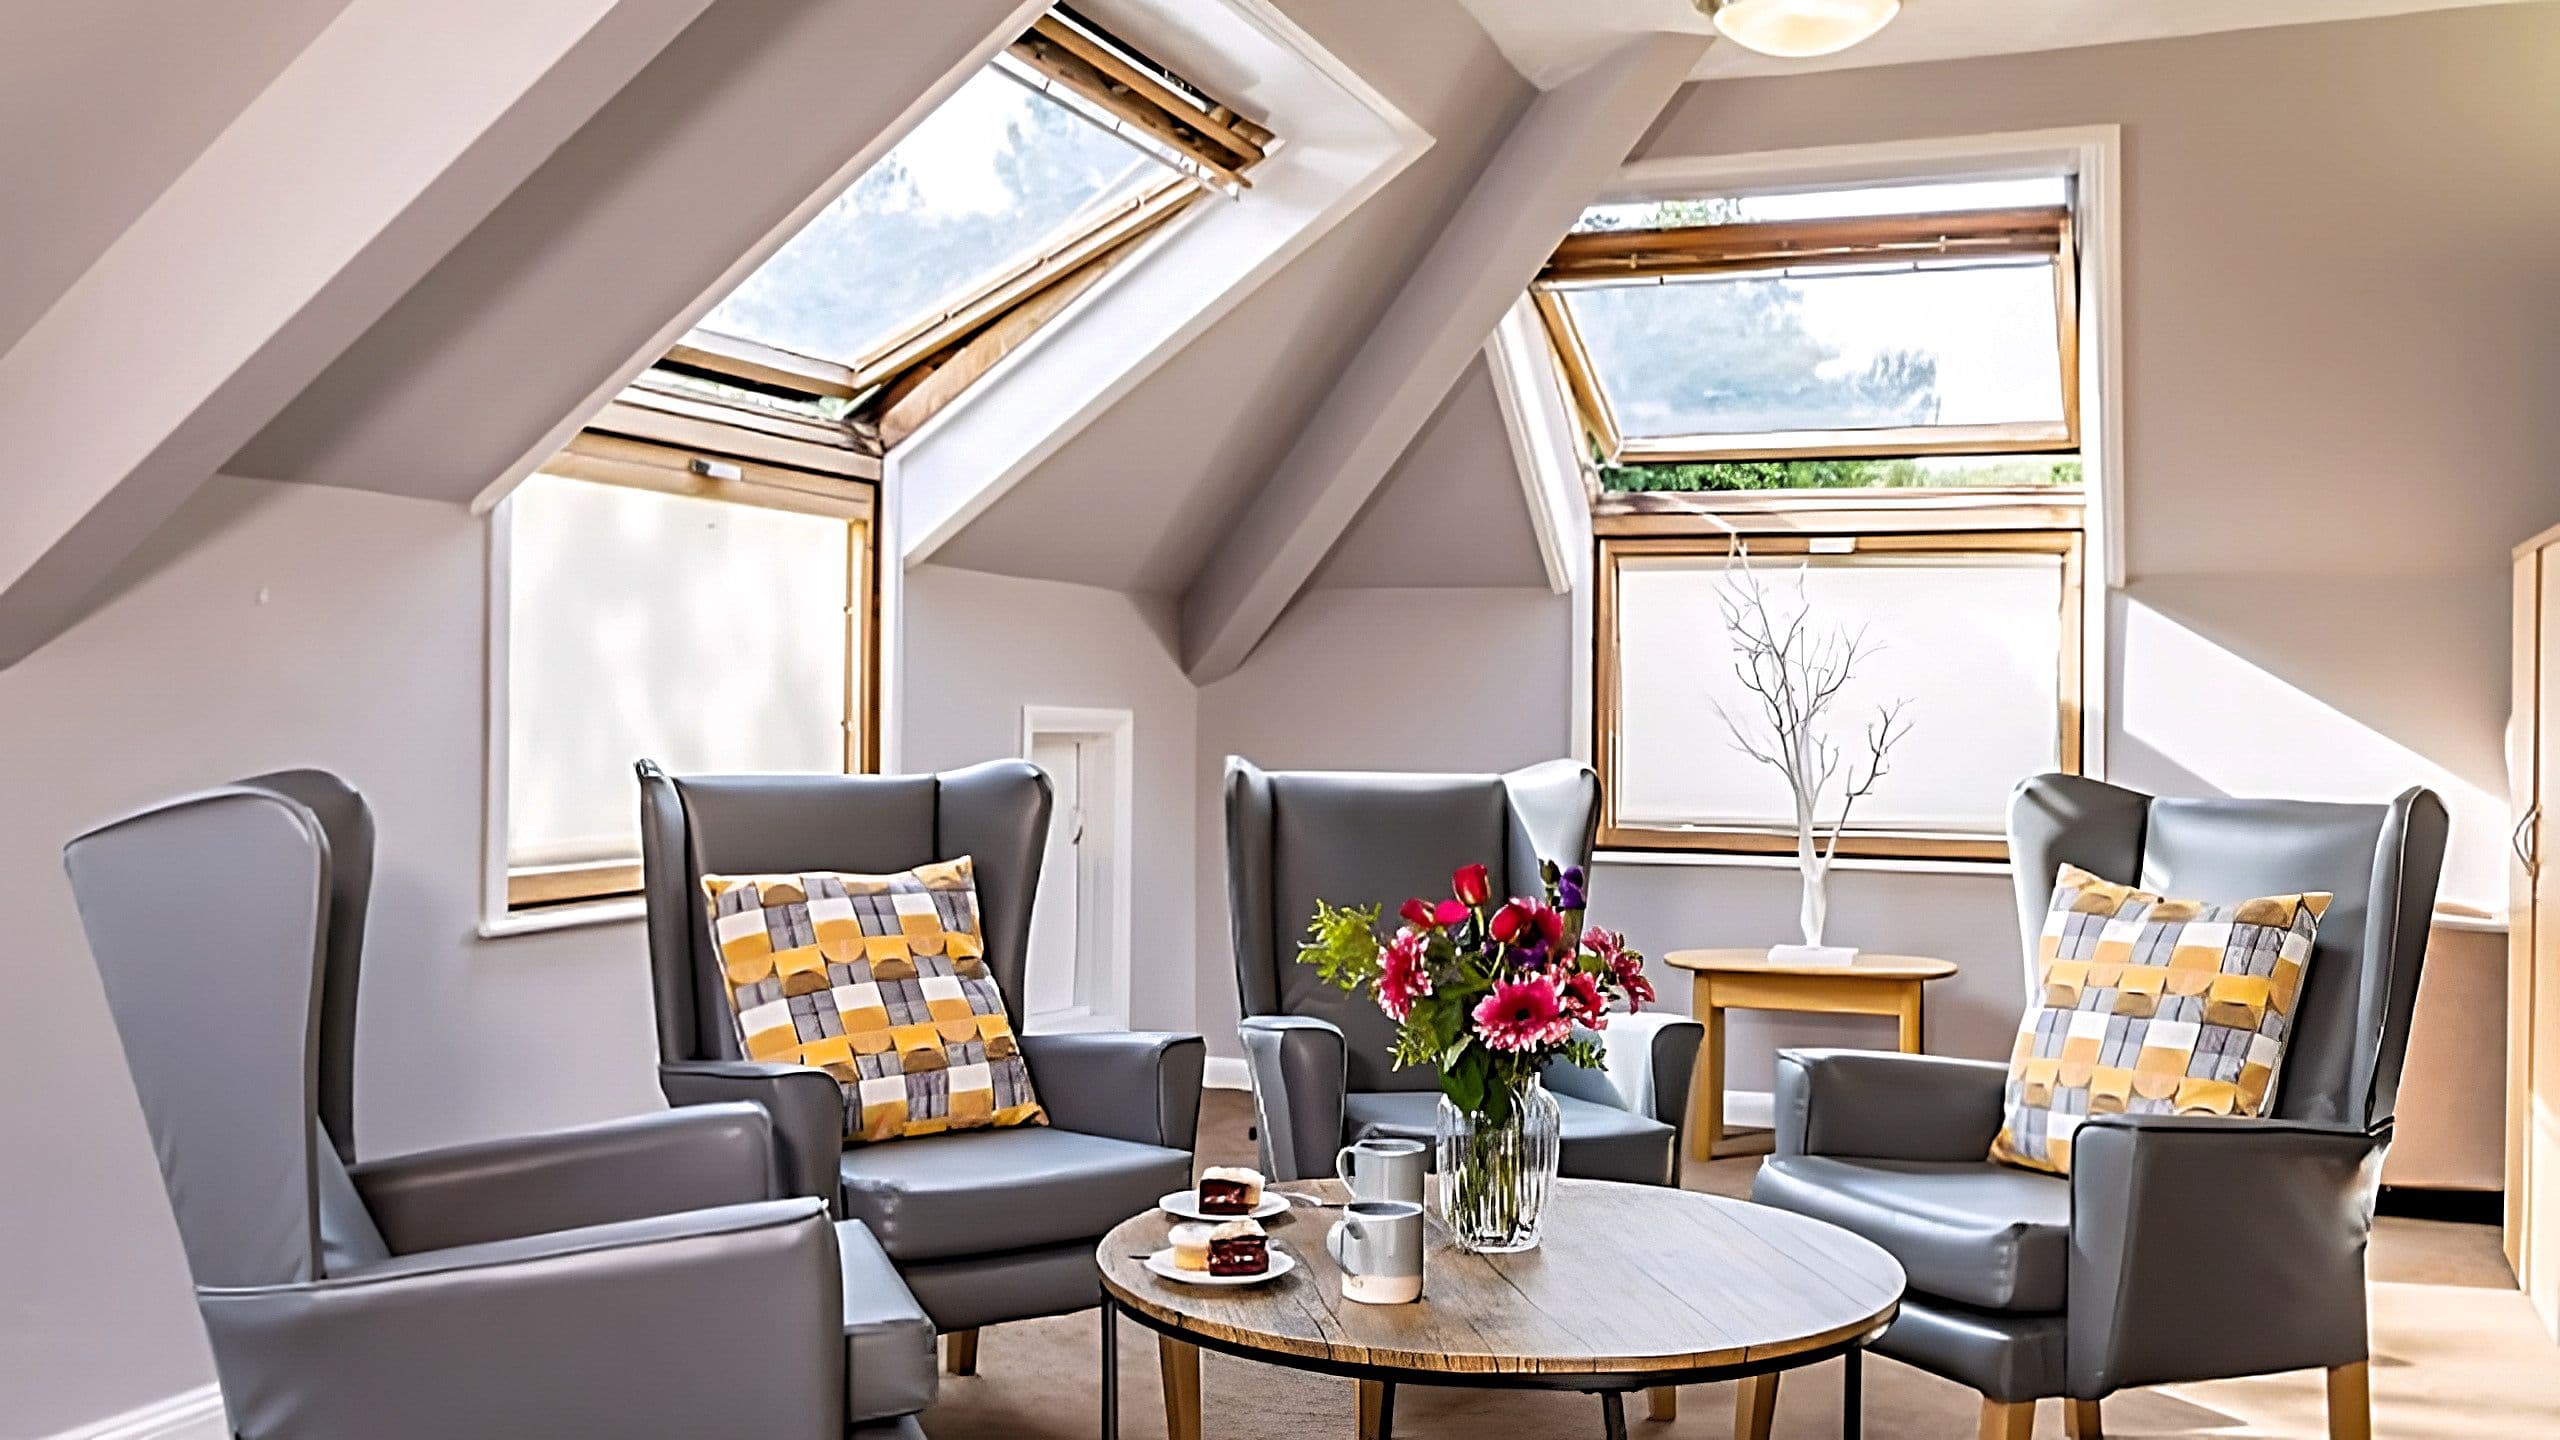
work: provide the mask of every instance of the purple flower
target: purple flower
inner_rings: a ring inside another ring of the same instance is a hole
[[[1583,873],[1579,867],[1570,867],[1563,871],[1558,881],[1557,904],[1559,909],[1573,911],[1585,909],[1586,899],[1583,880]]]

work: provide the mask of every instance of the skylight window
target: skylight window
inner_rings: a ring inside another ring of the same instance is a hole
[[[917,332],[927,330],[1006,273],[1037,262],[1070,238],[1170,187],[1189,183],[1183,172],[996,65],[974,76],[773,256],[703,321],[703,328],[857,370]]]

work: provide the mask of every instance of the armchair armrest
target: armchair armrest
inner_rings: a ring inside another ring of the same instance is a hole
[[[2073,1243],[2068,1282],[2068,1361],[2073,1395],[2090,1398],[2127,1386],[2203,1380],[2350,1363],[2367,1358],[2365,1257],[2388,1126],[2376,1131],[2287,1121],[2151,1115],[2105,1115],[2086,1120],[2072,1136]]]
[[[1194,1149],[1206,1045],[1200,1036],[1173,1033],[1094,1031],[1022,1035],[1017,1040],[1040,1100],[1052,1123],[1064,1129],[1186,1151]]]
[[[740,1060],[663,1061],[659,1068],[660,1089],[672,1106],[682,1107],[721,1102],[754,1101],[771,1115],[776,1156],[787,1193],[819,1198],[834,1212],[841,1207],[841,1157],[845,1132],[845,1108],[842,1085],[826,1071],[813,1067]]]
[[[1689,1089],[1704,1028],[1697,1021],[1676,1012],[1659,1010],[1609,1016],[1606,1029],[1595,1031],[1577,1025],[1577,1036],[1599,1040],[1605,1057],[1598,1071],[1556,1062],[1546,1067],[1541,1077],[1550,1090],[1652,1118],[1674,1128],[1676,1155],[1684,1144]]]
[[[2007,1067],[1997,1062],[1857,1050],[1791,1049],[1778,1053],[1774,1104],[1777,1153],[1905,1160],[1977,1160],[1985,1158],[2002,1119]]]
[[[570,1129],[361,1162],[349,1168],[349,1177],[394,1254],[443,1250],[518,1237],[780,1198],[771,1118],[753,1104],[726,1104],[655,1113]]]
[[[1251,1077],[1260,1140],[1261,1168],[1275,1181],[1332,1177],[1344,1129],[1344,1097],[1347,1084],[1347,1043],[1340,1028],[1314,1017],[1269,1015],[1246,1017],[1238,1026]]]
[[[817,1202],[795,1197],[400,1257],[310,1284],[199,1291],[233,1431],[242,1436],[365,1435],[374,1440],[436,1440],[452,1435],[765,1435],[816,1440],[841,1434],[845,1404],[841,1293],[832,1228]]]

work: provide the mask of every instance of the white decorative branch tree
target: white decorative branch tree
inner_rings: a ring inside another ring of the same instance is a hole
[[[1888,753],[1908,734],[1907,698],[1880,705],[1862,732],[1863,759],[1844,764],[1843,746],[1828,722],[1834,705],[1863,662],[1877,650],[1864,633],[1817,621],[1807,594],[1804,568],[1799,566],[1791,590],[1776,594],[1752,567],[1745,549],[1737,544],[1716,595],[1733,650],[1736,675],[1758,704],[1754,714],[1738,716],[1719,702],[1716,707],[1736,746],[1746,755],[1779,771],[1791,792],[1803,889],[1800,917],[1804,945],[1820,947],[1827,915],[1827,875],[1851,813],[1887,773]],[[1825,835],[1821,814],[1836,793],[1837,805]]]

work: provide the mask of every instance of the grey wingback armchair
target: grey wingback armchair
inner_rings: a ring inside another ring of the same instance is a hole
[[[1490,866],[1498,894],[1535,893],[1540,860],[1588,868],[1598,827],[1598,784],[1589,767],[1559,760],[1500,775],[1266,771],[1232,756],[1225,771],[1231,924],[1243,1018],[1240,1031],[1253,1083],[1264,1169],[1280,1180],[1331,1176],[1340,1145],[1366,1134],[1431,1139],[1439,1091],[1428,1070],[1395,1070],[1389,1059],[1394,1027],[1367,997],[1336,990],[1295,959],[1316,902],[1381,905],[1389,916],[1407,897],[1446,895],[1453,870],[1475,862]],[[1661,1011],[1610,1019],[1607,1073],[1556,1064],[1543,1077],[1562,1109],[1564,1175],[1676,1184],[1681,1125],[1701,1031],[1694,1021]]]
[[[1910,1295],[1877,1350],[1982,1391],[1984,1436],[2027,1437],[2039,1398],[2066,1398],[2072,1435],[2095,1440],[2099,1400],[2122,1388],[2313,1368],[2328,1370],[2331,1434],[2367,1436],[2365,1251],[2448,827],[2443,803],[2421,788],[2381,805],[2154,797],[2081,778],[2047,774],[2022,784],[2008,820],[2020,927],[2033,956],[2059,864],[2206,902],[2322,889],[2335,895],[2319,926],[2271,1116],[2257,1121],[2121,1114],[2092,1117],[2075,1132],[2068,1180],[1995,1164],[1985,1158],[2002,1116],[2006,1066],[1995,1062],[1837,1051],[1786,1051],[1777,1081],[1777,1152],[1755,1179],[1754,1199],[1841,1224],[1891,1250],[1909,1273]],[[1742,1431],[1763,1436],[1774,1392],[1764,1380],[1744,1395]]]
[[[663,1091],[675,1105],[753,1098],[773,1112],[795,1189],[868,1224],[942,1332],[956,1373],[972,1369],[979,1326],[1092,1308],[1102,1298],[1094,1247],[1108,1229],[1190,1183],[1205,1049],[1199,1036],[1150,1032],[1021,1034],[1024,965],[1052,801],[1047,777],[1028,762],[1009,760],[923,775],[671,777],[647,760],[640,763],[645,878]],[[973,857],[986,962],[1000,990],[1049,1125],[971,1131],[846,1147],[843,1089],[822,1069],[742,1060],[699,885],[702,874],[832,871],[881,874],[966,855]]]
[[[263,776],[158,805],[78,837],[65,848],[75,898],[160,1160],[234,1434],[245,1438],[347,1436],[433,1440],[458,1434],[677,1437],[740,1433],[833,1440],[859,1421],[864,1435],[921,1437],[909,1416],[934,1398],[931,1325],[865,1233],[831,1224],[821,1205],[783,1190],[769,1118],[753,1105],[725,1105],[363,1162],[352,1150],[353,1037],[374,832],[363,799],[328,774],[299,771]]]

